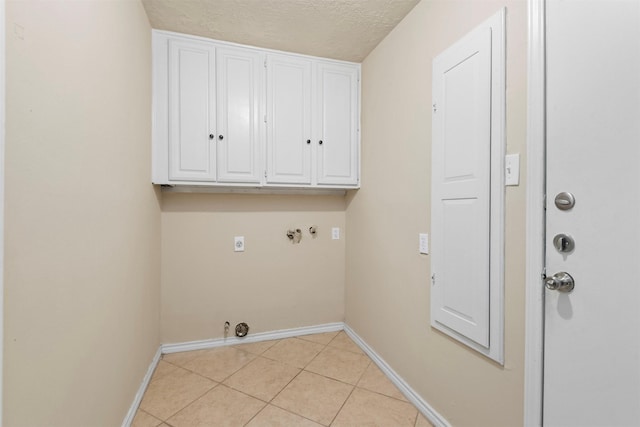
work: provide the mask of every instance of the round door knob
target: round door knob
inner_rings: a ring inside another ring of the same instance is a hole
[[[323,143],[323,141],[321,140],[319,140],[319,144],[322,145]]]
[[[214,139],[215,135],[214,137],[214,134],[209,134],[209,139]]]
[[[305,142],[308,144],[312,143],[311,142],[311,140],[309,139]]]
[[[218,138],[219,140],[223,140],[224,139],[223,135],[219,135]]]
[[[575,285],[575,281],[571,275],[565,272],[559,272],[550,277],[545,278],[545,287],[550,290],[556,290],[560,292],[566,293],[570,292],[574,289]]]

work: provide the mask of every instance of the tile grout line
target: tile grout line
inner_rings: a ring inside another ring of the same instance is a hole
[[[356,386],[352,386],[352,389],[347,397],[340,407],[339,409],[334,416],[328,426],[331,426],[335,421],[338,416],[344,408],[347,402],[348,402],[356,388]]]
[[[368,365],[365,368],[353,387],[349,395],[345,400],[338,411],[336,413],[329,425],[330,426],[333,424],[338,416],[344,408],[346,404],[349,400],[358,386],[357,385],[360,381],[366,372],[366,371],[373,362],[372,359],[365,355],[369,361]],[[339,334],[335,336],[337,337]]]
[[[298,373],[274,396],[268,404],[280,409],[286,412],[303,418],[318,424],[324,425],[301,414],[299,414],[285,408],[283,408],[272,402],[303,372],[312,373],[312,372],[306,370],[307,366],[312,363],[313,360],[318,357],[318,355],[328,347],[328,342],[327,344],[323,344],[312,341],[301,339],[303,338],[294,337],[292,338],[297,338],[307,342],[315,343],[324,346],[322,350],[321,350],[301,369],[296,367],[294,368],[300,369]],[[293,366],[292,364],[288,366]]]
[[[181,412],[201,398],[212,390],[220,385],[220,383],[216,383],[215,385],[203,393],[195,399],[171,415],[166,418],[163,422],[168,424],[170,425],[174,425],[168,422],[168,420],[174,416]],[[207,377],[202,377],[205,378]]]

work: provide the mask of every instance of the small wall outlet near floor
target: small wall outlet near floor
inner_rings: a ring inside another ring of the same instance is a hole
[[[244,252],[245,248],[244,236],[237,236],[235,237],[234,238],[234,251],[237,252]]]
[[[331,230],[332,235],[331,233],[332,240],[339,240],[340,238],[340,228],[338,227],[333,227]]]

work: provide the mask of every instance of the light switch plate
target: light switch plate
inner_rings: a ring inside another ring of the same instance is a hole
[[[332,230],[332,239],[335,240],[339,240],[340,238],[340,228],[338,227],[333,227]]]
[[[237,236],[235,237],[234,238],[234,251],[237,252],[244,252],[245,248],[244,236]]]
[[[519,154],[511,154],[505,156],[505,186],[519,186],[519,181],[520,171],[519,173],[520,159]]]
[[[419,252],[422,254],[427,254],[429,253],[428,246],[428,234],[424,233],[420,233],[419,236]]]

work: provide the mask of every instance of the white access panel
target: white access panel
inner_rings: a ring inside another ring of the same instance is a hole
[[[354,185],[358,184],[358,69],[354,66],[347,66],[331,63],[321,63],[317,64],[318,121],[317,144],[317,178],[318,184],[333,184]]]
[[[260,174],[260,138],[259,107],[261,84],[261,54],[245,49],[223,48],[217,47],[217,56],[218,134],[216,140],[217,148],[218,182],[248,182],[259,183],[261,179]]]
[[[209,135],[215,133],[215,48],[208,44],[194,41],[170,40],[169,45],[169,122],[169,180],[216,181],[215,145]]]
[[[501,274],[501,232],[503,163],[504,71],[504,11],[501,11],[434,59],[433,68],[432,179],[431,325],[497,361],[502,362]]]
[[[311,104],[312,64],[310,60],[275,54],[268,54],[267,59],[267,183],[284,183],[311,184],[311,148],[313,144],[311,130]]]

